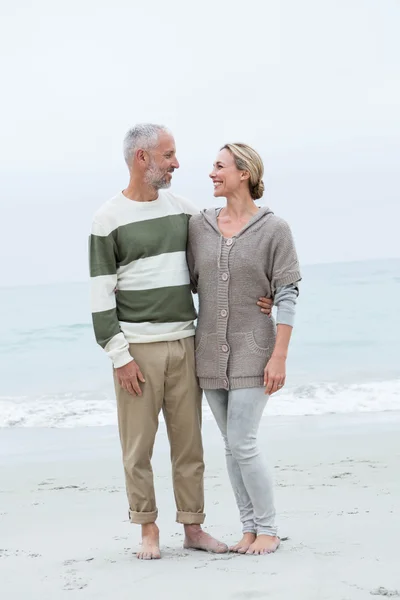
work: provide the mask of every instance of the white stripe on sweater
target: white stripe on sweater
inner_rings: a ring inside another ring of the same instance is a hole
[[[124,334],[126,340],[130,343],[149,343],[163,341],[172,341],[183,338],[193,336],[195,332],[193,321],[186,322],[162,323],[141,322],[137,323],[120,322],[120,326]]]
[[[110,310],[116,307],[115,289],[117,284],[117,275],[106,275],[102,276],[91,277],[91,311],[94,313]]]
[[[196,214],[200,211],[192,203],[183,198],[164,190],[160,190],[158,199],[152,202],[136,202],[128,199],[121,193],[116,196],[107,202],[96,212],[92,226],[92,234],[100,236],[106,236],[119,227],[130,224],[173,215],[183,214]]]
[[[178,252],[168,253],[136,260],[128,264],[118,268],[117,272],[118,276],[118,282],[117,286],[119,290],[142,290],[155,289],[167,287],[186,285],[190,283],[189,275],[186,258],[186,252]]]

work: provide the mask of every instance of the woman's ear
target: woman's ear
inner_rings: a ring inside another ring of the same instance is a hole
[[[250,178],[250,174],[249,171],[242,171],[241,174],[241,180],[244,181],[249,179]]]

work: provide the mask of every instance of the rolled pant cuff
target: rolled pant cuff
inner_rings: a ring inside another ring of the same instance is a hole
[[[177,511],[176,516],[176,522],[182,524],[188,525],[195,524],[203,524],[205,519],[205,513],[193,513],[189,512]]]
[[[273,526],[274,527],[258,527],[257,530],[257,535],[265,535],[274,537],[277,536],[277,527]]]
[[[158,516],[158,510],[150,512],[138,512],[130,510],[129,513],[129,518],[131,523],[143,525],[153,523],[155,522]]]
[[[250,533],[255,534],[256,536],[257,532],[255,527],[244,527],[242,531],[243,534]]]

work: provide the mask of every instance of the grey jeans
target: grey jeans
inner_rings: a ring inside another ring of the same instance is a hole
[[[268,398],[264,392],[264,388],[252,388],[227,391],[222,389],[214,390],[205,390],[205,394],[225,443],[227,468],[234,493],[239,510],[244,532],[250,532],[275,536],[277,532],[275,524],[275,510],[274,505],[272,479],[269,473],[257,447],[257,434],[261,418]]]

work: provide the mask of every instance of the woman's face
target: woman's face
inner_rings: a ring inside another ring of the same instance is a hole
[[[217,156],[210,177],[212,179],[214,187],[214,197],[227,197],[237,192],[243,183],[244,175],[243,171],[239,171],[236,166],[233,156],[227,149],[222,149]]]

